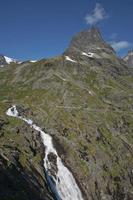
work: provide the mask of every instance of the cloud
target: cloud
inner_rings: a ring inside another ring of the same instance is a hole
[[[131,46],[131,44],[127,41],[121,41],[117,42],[113,41],[112,43],[111,41],[111,46],[117,51],[119,51],[123,49],[125,49]]]
[[[87,24],[93,25],[100,21],[105,19],[108,18],[108,15],[107,15],[105,10],[102,6],[101,4],[97,3],[96,4],[96,5],[92,13],[91,14],[87,14],[85,18]]]

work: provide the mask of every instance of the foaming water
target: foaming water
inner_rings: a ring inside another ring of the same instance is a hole
[[[45,148],[44,167],[46,172],[47,180],[52,191],[55,195],[57,200],[83,200],[83,198],[80,190],[71,172],[65,167],[57,153],[57,152],[53,145],[52,138],[52,137],[44,132],[40,127],[33,123],[34,122],[30,119],[27,119],[19,115],[19,113],[17,110],[16,106],[13,106],[7,110],[6,114],[9,116],[18,118],[24,121],[28,124],[30,125],[30,127],[39,132],[41,136],[43,144],[44,144]]]

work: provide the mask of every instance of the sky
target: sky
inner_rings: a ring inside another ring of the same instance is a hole
[[[34,60],[44,58],[52,57],[63,53],[68,46],[70,42],[73,35],[85,29],[89,28],[94,25],[99,27],[103,36],[103,38],[113,46],[117,52],[118,55],[123,56],[129,51],[127,50],[133,49],[133,0],[0,0],[0,54],[1,54],[21,60],[26,60],[30,59]]]

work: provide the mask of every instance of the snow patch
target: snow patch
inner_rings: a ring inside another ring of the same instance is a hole
[[[8,64],[13,63],[11,62],[17,63],[17,61],[15,59],[7,57],[8,56],[4,56],[5,59]]]
[[[91,91],[88,92],[90,93],[88,94],[93,95],[93,92]]]
[[[36,63],[38,61],[36,60],[30,60],[31,63]]]
[[[74,63],[76,63],[78,62],[72,59],[68,56],[65,56],[66,60]]]
[[[82,55],[86,55],[85,56],[93,58],[94,57],[94,53],[89,52],[88,54],[84,52],[82,52]]]

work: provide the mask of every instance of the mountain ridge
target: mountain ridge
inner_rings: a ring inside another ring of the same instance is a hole
[[[74,56],[78,57],[81,54],[85,56],[91,57],[93,57],[94,55],[95,54],[95,58],[101,58],[103,57],[108,59],[110,56],[115,55],[116,57],[116,53],[112,46],[104,40],[102,36],[99,28],[95,26],[93,26],[89,29],[85,29],[74,36],[73,37],[68,47],[68,48],[65,49],[62,55],[67,56],[71,55],[72,57]],[[19,64],[27,62],[35,63],[36,62],[40,60],[26,60],[22,62],[21,60],[21,62],[16,59],[11,58],[6,56],[2,54],[0,54],[0,66],[3,67],[3,66],[8,64],[15,63]],[[125,62],[126,60],[127,65],[131,65],[128,63],[128,58],[130,55],[131,52],[129,50],[129,56],[128,55],[123,58],[122,58]],[[101,55],[98,54],[102,53],[101,54]],[[133,62],[131,61],[129,61],[129,62]],[[89,55],[90,53],[90,56]],[[93,53],[93,56],[92,55]]]

